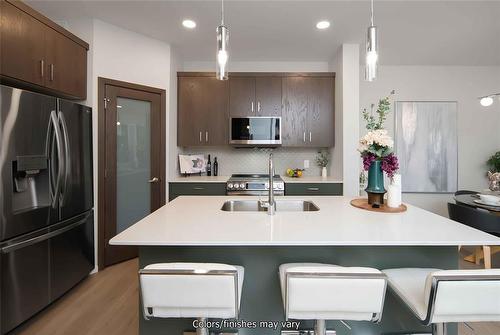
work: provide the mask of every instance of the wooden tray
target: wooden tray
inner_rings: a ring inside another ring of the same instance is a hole
[[[358,198],[360,199],[355,199],[350,202],[352,206],[362,209],[370,211],[388,213],[398,213],[405,212],[407,209],[406,205],[402,204],[397,208],[391,208],[386,206],[388,205],[385,204],[378,208],[373,208],[372,205],[368,204],[368,199],[364,198]]]

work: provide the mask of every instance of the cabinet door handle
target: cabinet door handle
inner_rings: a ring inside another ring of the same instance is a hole
[[[207,130],[205,133],[205,139],[207,143],[209,140],[209,133]]]
[[[307,190],[312,191],[319,191],[320,190],[319,187],[308,187]]]
[[[260,112],[261,110],[261,104],[259,100],[257,103],[257,111]]]
[[[254,112],[254,103],[252,100],[251,105],[251,111]]]
[[[312,142],[312,132],[309,132],[309,141]]]
[[[157,177],[153,177],[152,179],[148,180],[148,183],[155,183],[159,182],[159,178]]]
[[[303,132],[303,141],[305,144],[306,140],[306,132]]]
[[[50,64],[50,81],[53,81],[54,79],[54,64]]]
[[[200,131],[199,134],[199,142],[202,142],[202,131]]]
[[[43,79],[44,75],[44,60],[40,60],[40,70],[41,76]]]
[[[193,190],[203,190],[206,188],[202,187],[193,187]]]

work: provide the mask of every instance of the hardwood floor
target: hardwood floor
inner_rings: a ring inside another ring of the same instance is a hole
[[[134,259],[107,268],[102,271],[88,277],[67,294],[57,301],[26,324],[17,329],[14,334],[27,335],[113,335],[138,335],[138,277],[137,273],[138,267],[138,260]]]
[[[15,331],[16,335],[113,335],[138,335],[138,278],[137,274],[138,264],[137,258],[113,266],[91,276],[78,285],[74,289],[38,315],[33,319]],[[500,335],[500,323],[476,323],[470,325],[474,330],[469,329],[466,325],[460,324],[459,329],[459,335]],[[476,268],[477,265],[461,261],[461,268]],[[468,253],[465,249],[462,253]]]

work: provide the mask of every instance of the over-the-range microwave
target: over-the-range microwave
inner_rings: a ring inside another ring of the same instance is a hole
[[[281,117],[230,117],[230,144],[238,146],[278,146],[282,144]]]

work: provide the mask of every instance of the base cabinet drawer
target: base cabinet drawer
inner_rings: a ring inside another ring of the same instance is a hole
[[[310,195],[333,196],[339,196],[343,195],[343,183],[285,183],[285,195],[290,196]]]
[[[192,195],[220,196],[226,195],[226,183],[201,183],[181,182],[173,183],[169,183],[169,202],[179,196]]]

